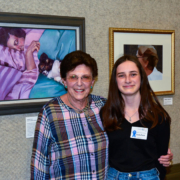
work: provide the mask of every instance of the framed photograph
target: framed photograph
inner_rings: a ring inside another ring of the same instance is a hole
[[[156,95],[163,95],[174,94],[174,70],[175,38],[175,30],[164,30],[142,29],[131,29],[113,28],[109,28],[109,73],[111,77],[112,68],[115,62],[118,58],[125,54],[137,56],[138,59],[142,65],[147,75],[150,84],[152,88]]]
[[[67,92],[63,85],[60,75],[60,65],[64,57],[69,53],[76,50],[80,50],[85,51],[85,18],[81,17],[67,17],[57,16],[25,14],[7,13],[0,13],[0,88],[0,115],[16,114],[23,113],[39,112],[43,105],[54,97],[59,96]]]

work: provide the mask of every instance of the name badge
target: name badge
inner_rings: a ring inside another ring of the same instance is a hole
[[[131,131],[130,138],[138,139],[147,140],[148,128],[138,127],[136,127],[132,126]]]

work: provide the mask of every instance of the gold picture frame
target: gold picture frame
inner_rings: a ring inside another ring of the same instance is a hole
[[[136,55],[135,48],[139,46],[140,45],[150,45],[159,49],[160,59],[160,63],[159,67],[161,68],[162,79],[160,80],[149,80],[150,84],[156,95],[167,95],[174,94],[175,92],[174,63],[175,63],[174,59],[175,55],[175,31],[173,30],[168,30],[146,29],[140,29],[120,28],[116,28],[110,27],[109,30],[109,75],[111,78],[111,74],[115,61],[124,54],[127,54]]]

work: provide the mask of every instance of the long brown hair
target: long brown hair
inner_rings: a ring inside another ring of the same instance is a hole
[[[151,88],[149,83],[145,72],[143,68],[138,60],[135,56],[125,55],[118,59],[114,65],[112,72],[109,88],[108,98],[106,103],[102,109],[102,114],[103,124],[106,131],[112,131],[117,129],[121,129],[121,125],[124,119],[124,112],[125,104],[123,99],[121,93],[118,88],[116,78],[116,73],[117,67],[121,64],[126,61],[130,61],[135,63],[139,71],[141,78],[140,90],[141,98],[139,108],[139,117],[142,124],[143,124],[141,119],[143,118],[143,120],[152,122],[152,126],[151,128],[155,127],[158,123],[158,118],[159,114],[162,118],[162,122],[164,118],[170,122],[170,118],[168,114],[161,105],[158,100],[155,94]]]

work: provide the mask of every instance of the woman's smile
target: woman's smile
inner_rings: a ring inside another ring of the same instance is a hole
[[[81,89],[74,89],[77,93],[81,93],[85,91]]]
[[[131,88],[135,86],[133,85],[126,85],[122,87],[126,88]]]

